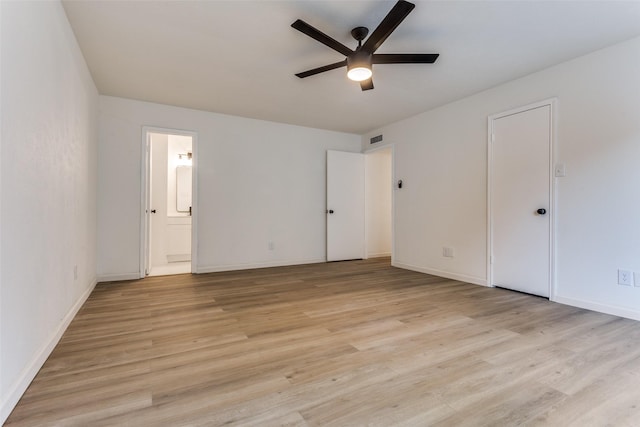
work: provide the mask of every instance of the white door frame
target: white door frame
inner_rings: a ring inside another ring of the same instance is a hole
[[[397,187],[395,175],[395,143],[386,145],[370,148],[363,151],[363,154],[367,155],[385,149],[391,149],[391,185],[392,189],[391,200],[391,264],[393,265],[395,258],[395,198]],[[365,258],[366,256],[368,259],[367,252],[367,233],[365,231]],[[366,221],[366,214],[365,217],[365,230],[367,226]],[[365,207],[366,205],[366,198],[365,199]],[[364,196],[366,197],[366,191]],[[366,169],[366,162],[365,167]]]
[[[141,179],[140,220],[139,277],[142,278],[146,277],[146,262],[147,254],[150,249],[147,244],[148,238],[148,228],[149,214],[147,206],[150,175],[149,153],[150,147],[150,133],[156,133],[173,135],[190,136],[192,139],[192,194],[191,237],[191,272],[196,273],[197,258],[198,200],[197,160],[198,138],[197,132],[193,131],[147,126],[143,126],[141,140]]]
[[[486,261],[487,275],[487,286],[493,287],[493,220],[492,197],[493,175],[493,147],[494,121],[501,118],[545,106],[550,107],[549,164],[549,230],[549,300],[554,301],[556,296],[556,284],[555,239],[556,217],[555,212],[556,198],[554,168],[556,133],[556,112],[557,98],[552,98],[537,102],[492,115],[488,117],[487,184],[487,257]]]

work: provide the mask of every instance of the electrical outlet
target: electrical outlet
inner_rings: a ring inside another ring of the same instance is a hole
[[[268,247],[269,251],[273,251],[275,247],[274,243],[273,241],[269,241],[268,243]]]
[[[618,272],[618,284],[621,285],[628,286],[632,286],[633,284],[633,274],[631,271],[627,270],[619,269]]]
[[[454,257],[454,252],[453,248],[445,247],[443,247],[443,253],[442,251],[443,257]]]

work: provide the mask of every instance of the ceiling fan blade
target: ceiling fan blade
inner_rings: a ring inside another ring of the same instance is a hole
[[[414,4],[404,0],[399,0],[370,36],[365,42],[361,49],[373,54],[414,8]]]
[[[354,52],[351,49],[317,29],[303,21],[298,19],[290,26],[338,52],[346,56]]]
[[[360,82],[360,83],[362,91],[370,90],[374,89],[372,78],[370,78],[368,79]]]
[[[304,78],[327,71],[342,67],[347,65],[346,58],[345,60],[331,64],[305,71],[300,73],[296,73],[295,75],[300,78]]]
[[[440,54],[374,54],[372,58],[372,64],[382,64],[425,63],[434,63]]]

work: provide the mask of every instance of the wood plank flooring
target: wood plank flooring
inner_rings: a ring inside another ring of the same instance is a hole
[[[499,289],[492,289],[390,267],[388,258],[199,275],[155,277],[139,281],[99,284],[73,322],[7,421],[6,426],[222,426],[516,426],[640,426],[640,322],[556,304],[540,298]]]

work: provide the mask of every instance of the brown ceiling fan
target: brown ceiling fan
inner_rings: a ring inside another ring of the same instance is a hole
[[[372,72],[372,64],[401,64],[434,63],[440,54],[376,54],[375,52],[415,7],[413,3],[403,0],[399,0],[369,37],[362,43],[369,33],[368,27],[356,27],[350,32],[359,45],[353,50],[305,22],[299,19],[292,23],[292,27],[347,57],[342,61],[294,74],[300,78],[304,78],[324,72],[346,66],[348,71],[347,75],[351,80],[359,81],[363,91],[373,89]]]

